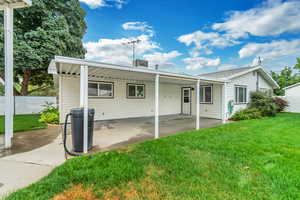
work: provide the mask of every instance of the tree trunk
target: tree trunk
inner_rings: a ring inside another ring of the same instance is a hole
[[[29,93],[28,89],[29,85],[30,76],[31,72],[30,69],[25,69],[24,71],[23,78],[21,86],[21,90],[20,95],[23,96],[27,96]]]

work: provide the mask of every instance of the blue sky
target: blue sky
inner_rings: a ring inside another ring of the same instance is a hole
[[[170,71],[197,74],[235,68],[255,64],[258,56],[262,57],[264,67],[269,70],[278,71],[285,66],[291,66],[295,64],[296,56],[300,57],[300,1],[290,0],[291,1],[271,0],[262,1],[256,0],[229,0],[225,1],[215,0],[200,1],[196,0],[159,0],[155,1],[143,0],[79,0],[87,14],[86,18],[88,26],[87,32],[83,40],[88,52],[86,56],[87,59],[119,64],[130,65],[132,53],[131,47],[125,43],[139,38],[141,42],[137,45],[137,57],[149,60],[151,66],[158,64],[160,69]]]

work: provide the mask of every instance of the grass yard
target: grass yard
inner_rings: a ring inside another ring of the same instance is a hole
[[[266,118],[258,120],[241,121],[199,131],[192,131],[131,146],[122,149],[100,153],[92,156],[87,156],[71,159],[53,171],[49,176],[26,188],[11,194],[7,199],[53,199],[57,200],[70,199],[104,199],[108,200],[135,199],[165,199],[169,200],[204,199],[300,199],[300,114],[282,113],[275,118]]]
[[[40,117],[41,116],[37,114],[34,114],[30,115],[16,115],[14,118],[14,131],[16,132],[33,130],[38,129],[46,128],[47,126],[47,125],[38,121]],[[3,134],[4,132],[4,125],[5,123],[4,116],[0,116],[0,134]]]

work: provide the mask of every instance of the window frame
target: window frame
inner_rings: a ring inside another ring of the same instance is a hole
[[[200,103],[201,104],[213,104],[213,85],[200,85],[200,92],[199,90],[200,96],[200,101],[199,99]],[[210,102],[206,102],[205,99],[206,99],[205,96],[206,98],[205,93],[205,88],[211,88],[211,100]],[[205,101],[201,101],[201,88],[203,88],[203,92],[202,96],[203,94],[203,100]]]
[[[248,90],[247,85],[235,85],[234,89],[235,99],[235,104],[248,104]],[[242,88],[245,89],[245,101],[246,99],[245,103],[244,101],[241,102],[237,101],[239,97],[239,92],[238,88]]]
[[[102,81],[88,81],[88,84],[91,83],[97,84],[97,89],[98,95],[96,96],[91,96],[88,94],[89,96],[87,97],[92,98],[96,98],[109,99],[113,99],[114,97],[114,82]],[[112,96],[99,96],[100,92],[100,87],[99,85],[101,84],[110,84],[112,87],[111,86],[112,90]],[[89,90],[89,87],[88,88]]]
[[[145,99],[146,97],[146,86],[145,84],[133,83],[127,83],[126,86],[126,93],[127,99]],[[144,90],[144,93],[143,97],[138,97],[137,94],[137,88],[138,86],[142,86]],[[130,85],[133,86],[131,85],[135,86],[135,92],[136,92],[135,96],[129,96],[129,87]]]

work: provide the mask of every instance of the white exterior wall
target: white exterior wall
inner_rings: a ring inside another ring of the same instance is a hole
[[[154,82],[141,82],[117,80],[108,80],[108,82],[114,82],[114,98],[89,98],[89,108],[95,108],[95,120],[99,120],[116,119],[137,117],[154,116]],[[80,79],[75,77],[60,77],[60,93],[59,104],[61,116],[60,122],[63,122],[66,114],[70,112],[71,109],[79,107],[80,96]],[[160,83],[160,115],[181,114],[181,86],[172,84]],[[134,83],[145,84],[145,99],[128,99],[126,92],[127,83]],[[100,79],[99,81],[106,81]]]
[[[222,106],[222,85],[218,84],[212,84],[213,88],[213,103],[211,104],[200,104],[200,116],[202,117],[209,118],[222,119],[222,110],[221,112]],[[192,94],[192,114],[195,115],[196,115],[196,91],[193,91]],[[201,83],[200,85],[209,85],[207,84]]]
[[[288,112],[293,112],[300,113],[300,85],[294,87],[292,87],[285,90],[285,98],[288,102],[289,103],[289,107],[287,109]]]
[[[256,73],[250,72],[246,74],[231,80],[227,85],[226,91],[227,89],[227,97],[225,105],[227,106],[228,102],[232,100],[235,101],[235,85],[240,85],[247,86],[247,101],[249,104],[250,98],[250,93],[256,91],[257,89],[257,74],[258,76],[259,83],[258,88],[272,89],[272,86],[258,73]],[[234,106],[233,113],[241,109],[245,109],[247,106],[247,104],[235,104]]]
[[[142,117],[149,116],[154,116],[154,82],[141,82],[118,80],[106,80],[100,79],[96,81],[114,82],[114,98],[89,98],[89,108],[95,108],[95,120],[119,119],[124,118]],[[208,118],[222,119],[222,106],[228,106],[228,102],[231,100],[235,101],[235,85],[243,85],[247,86],[247,98],[249,103],[250,93],[257,90],[257,73],[250,72],[250,73],[241,76],[231,80],[225,89],[227,97],[224,104],[221,84],[213,84],[213,104],[200,104],[200,116]],[[59,104],[61,115],[60,121],[63,122],[66,114],[70,112],[71,109],[79,107],[80,96],[80,81],[79,77],[61,77],[59,78],[60,86],[60,95]],[[181,94],[181,88],[190,86],[167,83],[160,83],[160,115],[181,114],[181,103],[182,99]],[[134,83],[145,84],[145,99],[128,99],[126,95],[127,83]],[[272,89],[271,85],[258,73],[259,84],[258,88]],[[191,93],[192,97],[192,115],[196,115],[196,91],[193,89]],[[248,104],[234,104],[234,112],[246,108]],[[190,85],[191,87],[196,88],[196,82],[194,85]],[[226,116],[229,117],[229,116],[226,112]]]
[[[124,80],[113,81],[109,80],[108,82],[114,82],[114,98],[89,98],[89,107],[95,109],[95,120],[99,120],[116,119],[137,117],[154,116],[154,82],[135,82],[141,84],[145,84],[145,99],[128,99],[126,95],[127,83],[136,83],[133,81],[122,81]],[[61,122],[63,124],[65,116],[73,108],[79,107],[80,96],[80,79],[75,77],[60,77],[60,94],[59,102]],[[182,99],[181,92],[181,87],[190,87],[186,85],[177,85],[168,83],[160,83],[160,115],[164,115],[181,114],[181,103]],[[221,119],[221,103],[222,85],[213,84],[213,104],[200,104],[200,116],[203,117]],[[196,115],[196,92],[194,89],[191,94],[192,96],[192,115]],[[190,85],[191,87],[196,88],[196,85]],[[107,81],[105,80],[97,80],[100,81]]]
[[[263,88],[266,89],[272,89],[272,88],[268,82],[260,75],[259,76],[259,89]]]
[[[56,107],[56,97],[36,96],[16,96],[15,99],[15,114],[36,114],[41,112],[44,108],[43,106],[47,103],[45,102],[50,102],[54,104]],[[5,103],[5,99],[4,97],[0,97],[0,115],[4,115]]]

